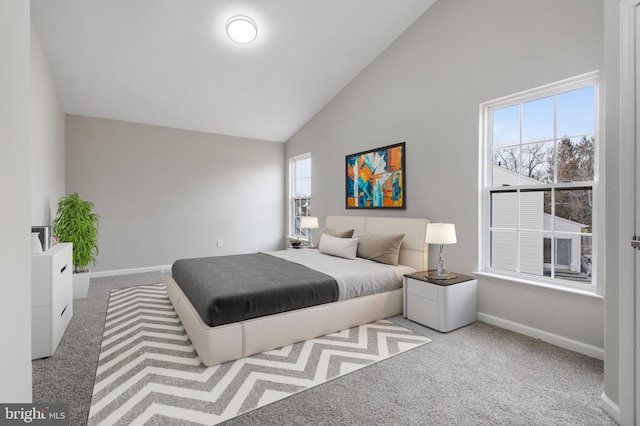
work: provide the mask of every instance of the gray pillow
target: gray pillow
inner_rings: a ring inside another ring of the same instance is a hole
[[[342,231],[333,230],[333,229],[325,227],[320,235],[325,234],[339,238],[352,238],[354,233],[354,229]]]
[[[400,247],[405,234],[360,234],[356,237],[358,238],[357,257],[368,259],[382,263],[393,265],[398,265],[398,260]]]

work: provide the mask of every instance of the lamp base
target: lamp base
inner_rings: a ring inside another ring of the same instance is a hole
[[[445,280],[457,278],[457,275],[452,273],[446,272],[445,273],[441,275],[436,271],[432,271],[425,274],[426,279],[427,278],[439,280]]]

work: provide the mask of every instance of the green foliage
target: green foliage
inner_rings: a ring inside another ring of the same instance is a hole
[[[99,216],[91,211],[95,205],[91,202],[82,200],[76,192],[60,199],[58,203],[58,209],[56,217],[52,223],[54,234],[59,238],[60,242],[69,242],[73,243],[73,256],[74,272],[80,272],[85,270],[89,263],[95,264],[96,259],[95,257],[98,253],[98,236]]]

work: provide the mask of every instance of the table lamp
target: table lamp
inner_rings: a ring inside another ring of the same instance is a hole
[[[319,228],[318,222],[318,218],[310,216],[301,216],[300,227],[308,230],[308,248],[314,248],[314,245],[312,241],[312,236],[311,229]]]
[[[446,270],[443,252],[444,250],[444,244],[454,244],[457,242],[455,228],[455,224],[441,223],[429,223],[427,226],[425,241],[430,244],[439,244],[439,259],[437,271],[428,272],[425,277],[442,280],[456,278],[457,275],[447,272]]]

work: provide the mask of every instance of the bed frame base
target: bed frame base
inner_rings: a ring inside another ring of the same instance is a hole
[[[170,276],[167,281],[167,292],[172,303],[203,364],[207,366],[212,366],[292,344],[371,322],[401,314],[402,310],[402,289],[310,307],[226,325],[211,327],[204,323],[175,281]]]

